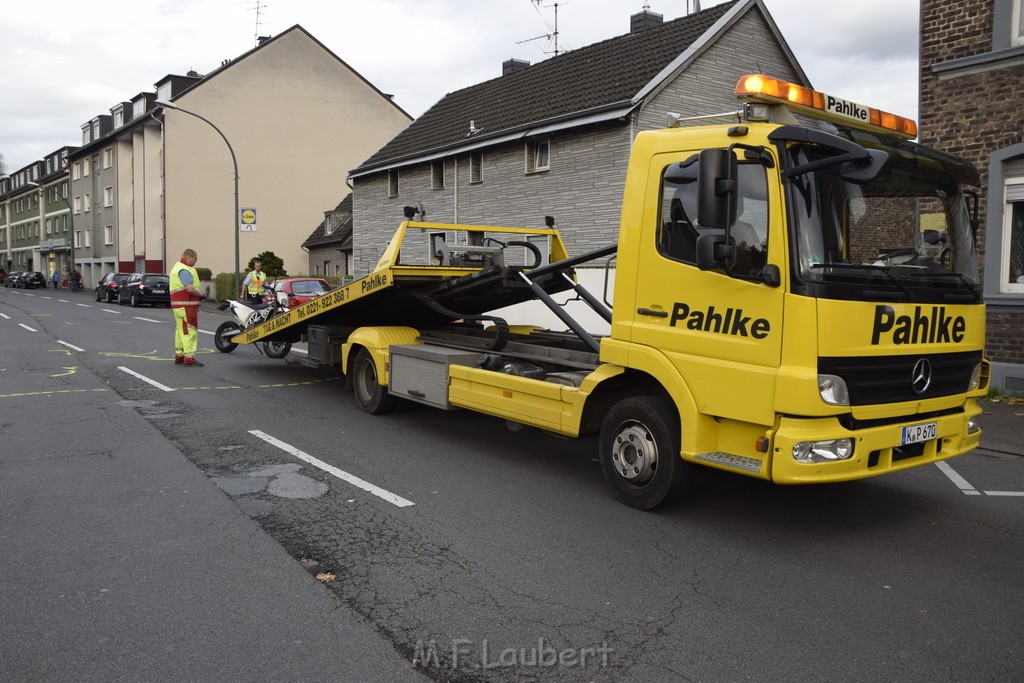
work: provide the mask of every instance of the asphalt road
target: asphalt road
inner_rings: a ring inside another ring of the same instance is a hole
[[[1024,486],[1024,459],[977,452],[950,462],[856,483],[809,487],[781,487],[712,470],[701,470],[686,500],[667,510],[646,514],[616,503],[598,468],[595,442],[558,439],[535,431],[510,432],[492,417],[422,408],[376,418],[359,412],[336,373],[263,357],[252,346],[219,355],[207,334],[199,339],[204,369],[186,369],[172,365],[170,313],[96,304],[90,296],[0,290],[0,380],[17,363],[32,363],[35,387],[0,385],[0,410],[39,415],[39,420],[3,421],[0,442],[13,434],[46,448],[55,392],[98,414],[137,413],[151,438],[198,467],[236,508],[254,521],[316,584],[318,575],[340,604],[334,616],[364,623],[392,647],[395,658],[438,680],[546,680],[655,681],[688,680],[1014,680],[1024,671]],[[105,422],[71,420],[78,435],[71,452],[100,453],[128,448]],[[203,312],[199,326],[211,331],[221,319]],[[999,491],[1007,495],[970,495],[961,482],[979,491]],[[367,679],[381,672],[379,661],[367,662]],[[331,678],[315,669],[296,678]],[[128,668],[125,678],[147,677]]]

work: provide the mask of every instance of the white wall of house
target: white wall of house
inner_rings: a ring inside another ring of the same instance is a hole
[[[401,110],[305,32],[294,28],[234,63],[174,101],[214,122],[230,141],[238,160],[240,206],[257,208],[257,232],[239,235],[241,267],[254,255],[268,249],[283,259],[286,270],[304,271],[309,259],[300,246],[312,226],[323,220],[324,206],[333,206],[346,191],[345,175],[408,125],[409,119]],[[210,126],[182,112],[164,110],[164,198],[168,263],[173,263],[186,247],[199,251],[199,264],[217,272],[234,272],[235,229],[233,171],[227,146]],[[147,146],[147,187],[150,152]]]

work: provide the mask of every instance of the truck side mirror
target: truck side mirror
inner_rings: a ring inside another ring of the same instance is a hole
[[[723,269],[727,270],[735,266],[736,256],[736,247],[734,242],[728,238],[723,230],[713,230],[699,236],[696,243],[696,260],[698,267],[702,270]]]
[[[735,222],[737,213],[737,190],[738,164],[736,156],[731,150],[715,149],[707,149],[700,152],[699,159],[698,186],[698,220],[701,226],[708,228],[727,229]]]

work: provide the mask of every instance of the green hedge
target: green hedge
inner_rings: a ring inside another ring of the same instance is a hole
[[[236,299],[238,293],[235,289],[234,285],[235,281],[235,273],[220,273],[216,276],[215,283],[215,290],[214,294],[217,301],[224,301],[230,299]]]

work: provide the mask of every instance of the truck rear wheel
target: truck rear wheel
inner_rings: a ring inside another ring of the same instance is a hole
[[[353,389],[358,407],[364,412],[374,415],[393,412],[398,404],[398,398],[387,393],[387,389],[378,382],[378,376],[376,366],[371,354],[366,348],[360,348],[357,353],[350,367]]]
[[[613,407],[603,421],[600,438],[600,458],[603,474],[624,503],[638,509],[649,510],[669,502],[678,495],[689,481],[692,466],[680,457],[681,438],[678,417],[666,399],[648,396],[637,396],[622,400]]]

